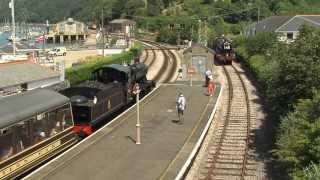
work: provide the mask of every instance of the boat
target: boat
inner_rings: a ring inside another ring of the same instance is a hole
[[[15,37],[15,42],[17,42],[21,41],[21,38],[17,37]],[[11,42],[12,42],[13,37],[12,36],[12,35],[6,39]]]
[[[3,31],[6,32],[10,32],[10,27],[8,26],[4,26]]]

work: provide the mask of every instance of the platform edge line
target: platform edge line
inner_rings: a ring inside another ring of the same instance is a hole
[[[183,167],[181,169],[175,178],[175,180],[179,180],[184,178],[187,171],[187,169],[189,169],[192,164],[193,161],[195,157],[198,153],[204,140],[204,139],[206,136],[210,126],[213,120],[213,118],[216,113],[217,108],[219,103],[220,103],[220,99],[223,91],[223,85],[221,85],[221,87],[220,92],[218,97],[214,108],[211,114],[208,122],[207,123],[205,128],[195,146],[189,156]]]

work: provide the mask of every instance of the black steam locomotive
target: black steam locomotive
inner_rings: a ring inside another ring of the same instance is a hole
[[[133,103],[135,99],[135,95],[133,92],[134,85],[138,83],[140,87],[142,95],[150,92],[155,85],[154,81],[147,80],[146,76],[148,68],[142,63],[135,63],[134,65],[125,66],[114,64],[105,66],[96,70],[92,74],[93,80],[66,89],[60,92],[71,99],[74,121],[74,132],[78,134],[81,137],[89,135],[96,129],[97,125],[105,121],[106,118],[123,108]]]
[[[232,42],[228,39],[223,36],[218,38],[217,38],[212,42],[210,43],[210,47],[215,50],[216,54],[215,55],[215,60],[220,64],[232,64],[232,61],[236,60],[236,57],[232,47]]]

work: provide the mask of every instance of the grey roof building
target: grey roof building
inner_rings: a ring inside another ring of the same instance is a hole
[[[180,66],[182,69],[182,76],[183,78],[187,78],[187,72],[192,68],[194,68],[195,72],[193,76],[193,78],[202,80],[206,71],[208,70],[212,70],[213,65],[214,61],[214,57],[215,53],[212,49],[208,48],[207,47],[197,43],[190,45],[192,46],[188,48],[183,51],[183,58]]]
[[[29,90],[51,86],[60,83],[64,80],[61,78],[61,73],[57,72],[45,67],[33,63],[27,62],[16,62],[14,63],[10,63],[0,64],[0,97],[16,93],[25,90]]]
[[[299,28],[304,24],[309,24],[313,26],[318,27],[320,28],[320,15],[297,15],[293,16],[272,16],[265,19],[259,22],[254,23],[249,26],[246,30],[245,34],[247,35],[245,36],[251,36],[256,34],[256,33],[265,31],[274,32],[278,33],[280,35],[278,37],[280,41],[290,42],[294,41],[297,37],[299,33]]]
[[[134,31],[136,23],[137,22],[127,19],[115,19],[109,22],[110,26],[110,32],[113,33],[120,35],[123,35],[129,37],[133,37],[134,35]]]

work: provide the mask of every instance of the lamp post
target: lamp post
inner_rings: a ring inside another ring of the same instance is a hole
[[[9,8],[11,8],[12,18],[12,37],[11,35],[12,39],[13,53],[14,57],[16,55],[16,51],[15,40],[16,40],[15,33],[16,35],[15,22],[14,7],[14,0],[10,0],[12,1],[9,3]]]
[[[104,37],[104,8],[102,8],[101,17],[101,19],[102,23],[101,21],[102,29],[102,55],[104,58],[104,50],[105,46]]]
[[[139,97],[140,91],[141,91],[138,83],[137,82],[134,86],[133,91],[134,94],[136,94],[136,98],[137,110],[137,116],[136,131],[136,143],[137,145],[141,144],[141,129],[140,119],[140,115],[139,111],[140,111],[139,103],[140,105],[139,101]]]

